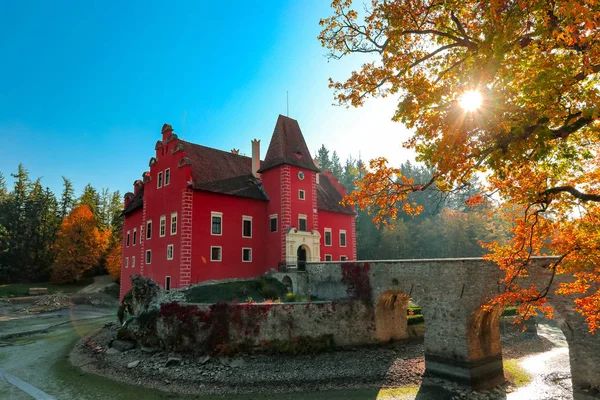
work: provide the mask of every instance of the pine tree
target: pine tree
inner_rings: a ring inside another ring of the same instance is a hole
[[[329,150],[323,145],[322,145],[317,152],[317,156],[316,157],[319,162],[319,167],[320,171],[331,170],[331,161],[329,157]]]
[[[343,170],[342,169],[341,163],[336,151],[334,151],[332,155],[331,162],[331,171],[332,173],[338,180],[341,179]]]
[[[77,206],[81,206],[86,205],[89,207],[93,214],[97,216],[100,206],[100,196],[97,190],[90,185],[92,184],[87,184],[84,189],[82,194],[77,201]]]
[[[123,201],[121,195],[119,191],[112,192],[109,214],[110,212],[110,225],[111,231],[113,235],[120,239],[122,235],[122,229],[124,221],[122,214],[123,205]]]
[[[63,176],[63,191],[61,196],[60,205],[60,215],[61,219],[67,216],[71,210],[74,204],[74,191],[73,186],[71,181]]]
[[[351,155],[347,159],[344,166],[341,178],[339,180],[340,183],[345,186],[348,193],[354,191],[354,182],[357,177],[358,172],[355,163],[357,163],[353,159]]]

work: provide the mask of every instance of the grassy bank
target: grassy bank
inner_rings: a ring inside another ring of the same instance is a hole
[[[91,283],[93,281],[86,281],[75,284],[54,284],[46,282],[38,283],[29,283],[7,284],[0,285],[0,298],[22,297],[27,296],[30,288],[47,288],[49,294],[58,293],[72,293],[77,291]]]
[[[266,300],[275,300],[279,299],[283,301],[287,292],[285,286],[280,282],[273,278],[260,278],[248,280],[228,282],[202,286],[196,286],[183,291],[188,302],[197,303],[206,303],[229,302],[237,301],[240,302],[262,302]]]

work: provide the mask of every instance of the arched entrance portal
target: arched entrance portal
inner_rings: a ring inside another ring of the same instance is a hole
[[[306,245],[302,245],[298,247],[297,252],[297,265],[298,269],[304,271],[306,267],[306,263],[308,259],[309,255],[309,250],[307,246]]]

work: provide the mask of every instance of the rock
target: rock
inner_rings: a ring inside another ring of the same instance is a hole
[[[206,355],[206,356],[200,359],[200,364],[203,365],[207,363],[209,360],[210,362],[211,357],[208,355]]]
[[[134,341],[128,340],[121,340],[117,339],[112,341],[111,347],[116,349],[117,350],[122,352],[125,351],[135,348],[136,344]]]
[[[142,353],[143,352],[149,354],[153,354],[159,351],[159,349],[155,347],[153,347],[141,346]]]
[[[134,368],[138,366],[140,362],[141,361],[138,360],[128,363],[127,368],[130,369]]]
[[[112,348],[108,348],[105,352],[106,355],[113,355],[120,354],[121,352],[115,348],[111,347]]]
[[[180,365],[181,361],[181,358],[175,357],[169,357],[166,362],[165,365],[165,367],[175,366]]]
[[[163,373],[167,370],[165,369],[167,368],[162,367],[158,368],[158,372],[162,374]]]
[[[230,366],[234,368],[237,368],[242,367],[246,365],[246,363],[243,358],[237,358],[232,361],[231,360]]]
[[[224,366],[228,366],[229,364],[229,358],[225,357],[220,357],[219,360],[220,364]]]

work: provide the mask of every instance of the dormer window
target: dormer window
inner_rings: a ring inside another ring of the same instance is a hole
[[[157,188],[161,188],[163,185],[163,173],[162,171],[158,173]]]
[[[169,168],[165,170],[164,180],[164,184],[165,186],[170,184],[170,168]]]

